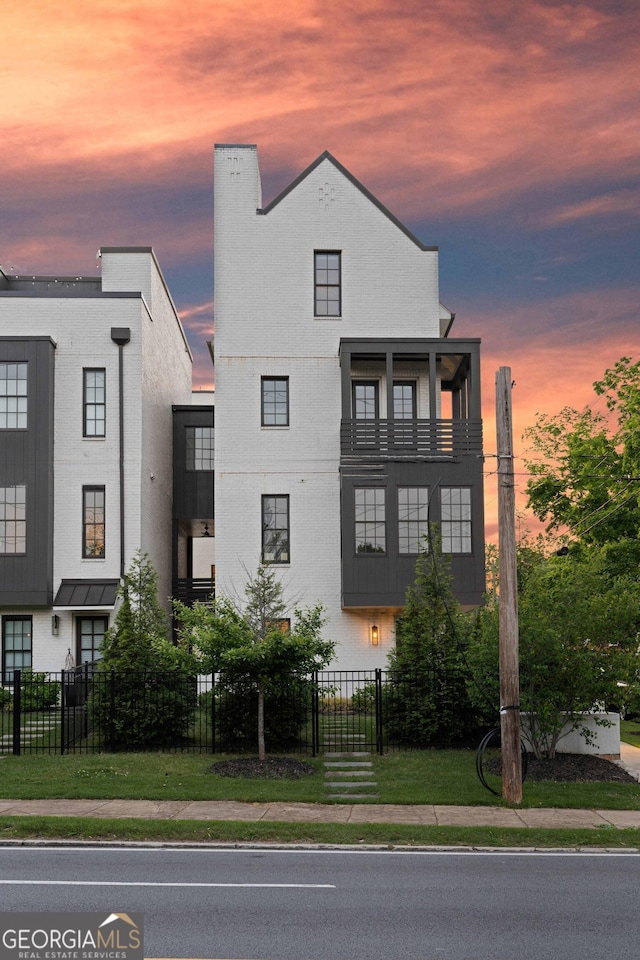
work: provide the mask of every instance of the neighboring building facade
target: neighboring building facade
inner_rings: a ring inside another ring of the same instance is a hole
[[[216,312],[214,352],[216,390],[215,549],[218,592],[241,597],[248,573],[262,560],[279,565],[289,607],[322,602],[328,619],[326,635],[338,641],[336,668],[349,669],[383,666],[394,639],[395,625],[431,520],[439,526],[445,552],[451,556],[455,592],[465,607],[479,604],[484,590],[484,550],[479,341],[448,338],[453,316],[439,301],[437,248],[423,245],[327,152],[263,209],[256,146],[219,145],[215,154],[215,274]]]
[[[9,680],[14,669],[62,670],[69,650],[76,664],[94,658],[106,628],[112,623],[118,583],[138,549],[148,554],[159,575],[159,593],[162,600],[171,594],[172,490],[172,405],[191,402],[192,356],[152,248],[102,248],[100,278],[20,277],[0,274],[0,617],[2,633],[2,679]]]

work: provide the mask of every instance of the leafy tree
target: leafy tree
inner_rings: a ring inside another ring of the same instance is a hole
[[[101,729],[108,740],[118,747],[140,747],[171,742],[186,734],[196,708],[196,660],[183,647],[175,646],[168,638],[168,618],[158,600],[157,589],[157,575],[147,555],[137,552],[119,590],[120,604],[112,627],[106,632],[101,649],[102,654],[90,699],[90,712],[94,722]]]
[[[385,702],[385,709],[388,733],[397,741],[418,746],[445,746],[459,741],[478,728],[467,691],[468,670],[465,658],[467,622],[452,591],[450,574],[437,537],[431,536],[430,551],[418,554],[415,581],[407,590],[405,607],[396,624],[396,646],[388,657],[391,686]]]
[[[547,554],[526,540],[518,546],[518,584],[521,709],[527,714],[533,748],[537,756],[554,756],[563,730],[578,729],[587,737],[581,715],[599,706],[615,708],[620,702],[621,688],[617,685],[633,676],[640,630],[640,584],[634,570],[625,569],[625,557],[637,555],[637,543],[596,546],[574,546],[565,555]],[[468,654],[478,683],[470,691],[478,706],[482,706],[475,691],[482,689],[490,702],[499,705],[499,596],[487,603],[479,613],[476,639]]]
[[[596,396],[605,396],[609,417],[597,412],[590,405],[581,411],[567,406],[557,415],[539,414],[534,425],[525,430],[525,437],[530,441],[534,458],[524,461],[532,476],[527,485],[528,505],[538,519],[547,522],[547,532],[557,531],[563,527],[586,543],[600,544],[638,536],[640,532],[640,361],[634,363],[624,356],[593,385]]]
[[[226,682],[247,687],[257,693],[257,722],[256,735],[259,760],[266,758],[265,722],[265,700],[270,693],[282,692],[287,686],[304,680],[330,662],[335,650],[335,642],[322,640],[321,633],[324,622],[321,606],[295,610],[295,620],[290,630],[283,630],[281,622],[285,607],[281,584],[273,567],[260,563],[255,575],[249,579],[245,587],[246,602],[243,609],[227,597],[216,598],[210,604],[196,603],[190,608],[175,600],[174,608],[181,625],[179,635],[197,651],[203,672],[221,674]]]

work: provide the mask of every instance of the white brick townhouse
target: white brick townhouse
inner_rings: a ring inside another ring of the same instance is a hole
[[[444,548],[451,556],[455,590],[463,605],[479,604],[484,588],[479,341],[449,338],[453,315],[439,303],[437,247],[425,246],[328,153],[322,155],[273,201],[263,208],[256,147],[223,144],[215,154],[215,447],[213,397],[191,393],[191,355],[170,295],[151,248],[102,248],[99,278],[10,276],[0,271],[0,614],[3,682],[17,669],[61,670],[69,650],[77,664],[94,658],[115,611],[117,587],[136,550],[148,553],[158,573],[160,598],[205,599],[213,590],[241,599],[247,578],[261,559],[278,566],[292,618],[295,606],[322,602],[328,618],[325,634],[339,642],[335,668],[354,669],[383,666],[429,520],[439,524]]]
[[[437,247],[425,246],[328,153],[324,153],[272,202],[263,207],[257,149],[249,145],[217,145],[215,152],[215,338],[213,347],[216,389],[215,504],[215,552],[218,591],[240,597],[248,574],[260,559],[278,565],[290,607],[321,601],[329,619],[325,634],[339,641],[336,667],[344,669],[383,666],[394,639],[394,623],[414,574],[416,557],[430,520],[439,525],[444,549],[451,556],[455,590],[463,605],[479,604],[484,588],[484,552],[479,340],[449,338],[453,316],[439,301]]]
[[[178,317],[151,248],[102,248],[100,278],[10,276],[0,271],[0,622],[2,633],[2,680],[10,680],[14,669],[61,670],[69,649],[76,663],[93,659],[106,628],[112,620],[118,583],[137,549],[148,553],[158,572],[161,598],[171,593],[172,444],[172,404],[190,404],[192,358]]]

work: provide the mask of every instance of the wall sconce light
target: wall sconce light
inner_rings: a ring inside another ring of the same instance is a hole
[[[55,614],[51,616],[51,631],[52,635],[57,636],[59,629],[59,616]]]
[[[378,646],[379,640],[379,630],[377,625],[373,624],[371,627],[371,646]]]

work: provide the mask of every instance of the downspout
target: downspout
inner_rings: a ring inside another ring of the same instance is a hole
[[[131,335],[130,328],[111,328],[111,339],[119,348],[119,395],[118,399],[119,407],[119,474],[120,496],[120,578],[124,577],[125,571],[125,475],[124,464],[125,460],[124,451],[124,358],[123,349],[126,344],[130,342]]]

